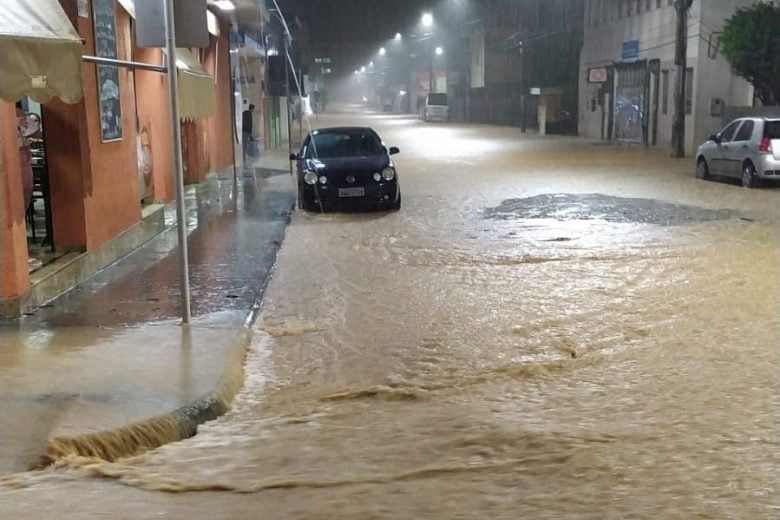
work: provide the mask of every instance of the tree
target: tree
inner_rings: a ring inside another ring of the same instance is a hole
[[[773,3],[760,2],[748,7],[741,8],[730,18],[726,21],[721,39],[723,53],[737,74],[743,77],[755,87],[756,96],[766,105],[780,105],[780,6]]]

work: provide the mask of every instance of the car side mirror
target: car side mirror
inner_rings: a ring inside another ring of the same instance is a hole
[[[400,149],[397,147],[390,147],[389,150],[389,155],[393,155],[398,154],[400,153]]]
[[[721,143],[721,139],[717,134],[713,134],[709,136],[709,140],[710,140],[716,143],[716,144],[720,144]]]
[[[289,157],[290,160],[293,161],[298,160],[298,155],[294,153],[291,153]]]

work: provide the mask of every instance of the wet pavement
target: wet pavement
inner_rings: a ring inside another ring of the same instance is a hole
[[[197,436],[132,459],[111,463],[75,458],[47,471],[12,476],[0,492],[0,516],[34,518],[112,517],[341,519],[454,518],[777,518],[780,509],[777,424],[778,352],[778,223],[780,195],[776,189],[748,190],[726,183],[695,180],[692,162],[668,159],[662,151],[599,146],[580,139],[524,135],[514,128],[424,124],[402,116],[320,117],[320,125],[354,122],[376,126],[388,144],[402,148],[397,163],[405,205],[400,212],[349,215],[294,213],[247,357],[245,385],[230,413],[202,427]]]
[[[288,172],[265,168],[239,170],[236,185],[230,173],[187,189],[187,210],[193,326],[182,328],[179,324],[180,309],[177,235],[175,225],[135,252],[29,316],[0,323],[0,474],[24,470],[39,459],[49,439],[109,430],[184,407],[217,388],[229,367],[246,345],[245,321],[264,291],[295,200]],[[174,225],[175,215],[166,215]]]
[[[223,324],[242,324],[248,309],[258,300],[262,286],[257,281],[266,277],[273,264],[294,201],[288,172],[258,167],[258,172],[239,170],[239,190],[234,189],[232,175],[227,174],[187,189],[187,214],[192,312],[196,324],[214,319]],[[96,275],[32,314],[14,322],[0,322],[0,327],[27,330],[68,326],[132,326],[142,323],[178,320],[181,315],[180,302],[179,265],[176,228],[171,228],[123,260]],[[175,223],[175,213],[166,216],[171,226]]]

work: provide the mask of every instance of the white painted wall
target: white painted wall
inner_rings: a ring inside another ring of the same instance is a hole
[[[708,57],[710,35],[714,32],[722,31],[725,20],[734,14],[738,8],[752,4],[755,0],[697,0],[702,5],[701,32],[703,37],[698,40],[700,58],[698,65],[700,81],[696,82],[695,97],[697,116],[694,132],[696,142],[701,143],[711,134],[720,129],[722,125],[721,118],[710,115],[710,100],[715,97],[724,99],[726,106],[753,106],[753,87],[745,80],[735,75],[726,59],[719,53],[714,60]]]
[[[631,16],[618,17],[617,4],[625,6],[628,0],[587,0],[583,50],[581,54],[580,87],[580,134],[593,139],[601,138],[602,110],[591,111],[591,101],[601,85],[587,83],[587,70],[592,67],[609,66],[622,60],[622,43],[631,40],[639,40],[639,59],[660,59],[660,69],[669,71],[668,111],[664,114],[659,100],[657,142],[659,147],[671,147],[675,72],[674,57],[676,18],[676,11],[667,1],[650,0],[649,11],[646,0],[633,0]],[[688,50],[687,67],[694,68],[693,99],[692,114],[686,117],[686,149],[689,155],[702,140],[720,125],[720,119],[710,116],[710,99],[718,96],[728,104],[748,105],[752,103],[752,88],[743,80],[734,76],[726,60],[721,56],[714,61],[707,57],[708,41],[712,32],[721,30],[725,19],[732,15],[740,6],[753,4],[754,0],[694,0],[688,23]],[[663,83],[659,82],[660,94],[663,98]],[[641,11],[635,12],[638,4]]]

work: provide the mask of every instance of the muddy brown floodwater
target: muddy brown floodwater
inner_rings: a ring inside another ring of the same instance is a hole
[[[111,513],[116,518],[428,518],[778,518],[777,407],[778,365],[777,190],[746,190],[726,183],[695,181],[690,164],[668,159],[660,152],[597,146],[582,140],[525,136],[510,128],[424,125],[402,118],[364,116],[357,121],[378,127],[389,145],[400,145],[399,166],[405,205],[401,212],[366,215],[295,214],[282,249],[246,367],[246,384],[231,413],[202,427],[196,437],[117,464],[74,459],[46,472],[16,476],[19,489],[4,489],[0,502],[3,518],[79,518]]]

